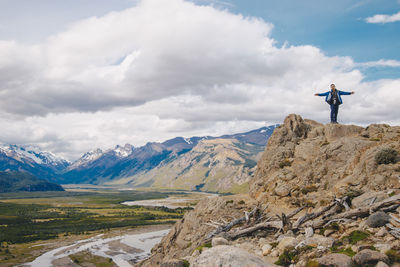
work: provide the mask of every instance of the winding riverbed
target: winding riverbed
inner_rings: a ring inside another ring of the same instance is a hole
[[[148,257],[152,247],[161,241],[162,237],[166,235],[169,231],[169,229],[161,230],[144,233],[134,234],[130,234],[106,238],[101,234],[94,237],[78,241],[73,244],[54,249],[43,254],[30,263],[23,264],[23,266],[39,267],[48,266],[57,266],[68,265],[71,261],[68,256],[83,251],[87,251],[94,255],[110,258],[120,267],[130,267],[135,263]],[[62,261],[65,264],[61,264]]]

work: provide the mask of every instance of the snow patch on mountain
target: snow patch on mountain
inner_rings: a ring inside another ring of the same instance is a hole
[[[70,166],[69,165],[69,169],[84,166],[88,163],[97,159],[103,155],[104,153],[102,149],[98,148],[98,149],[93,150],[85,153],[81,158],[76,161]]]
[[[11,145],[4,144],[0,144],[0,152],[4,153],[9,157],[13,158],[19,161],[29,161],[41,165],[57,166],[58,165],[68,165],[70,162],[47,151],[41,151],[40,147],[28,145],[25,146],[21,145],[9,144]]]
[[[134,149],[134,147],[133,146],[129,144],[125,144],[125,146],[123,146],[117,145],[113,151],[114,151],[115,155],[119,157],[120,158],[129,157],[127,156],[131,155]]]

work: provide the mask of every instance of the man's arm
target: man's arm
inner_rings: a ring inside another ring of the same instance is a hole
[[[326,93],[316,93],[315,96],[326,96],[330,93],[328,92],[324,92]]]
[[[339,91],[339,94],[342,95],[351,95],[355,93],[354,91],[349,92],[343,91]]]

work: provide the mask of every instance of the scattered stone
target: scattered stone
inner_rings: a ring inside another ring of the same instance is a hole
[[[279,255],[279,251],[275,249],[275,250],[272,251],[270,255],[270,256],[274,257],[278,257]]]
[[[334,253],[335,254],[330,254],[317,259],[316,260],[319,264],[320,267],[352,267],[353,265],[352,259],[348,256],[344,254]]]
[[[384,212],[380,211],[370,215],[366,221],[366,225],[367,225],[374,228],[379,227],[386,225],[389,221],[390,217]]]
[[[290,193],[290,187],[289,189],[288,185],[285,184],[281,184],[277,186],[274,190],[275,194],[281,197],[284,197],[289,195]]]
[[[377,243],[379,244],[374,244],[374,247],[380,252],[384,254],[388,251],[392,249],[392,246],[390,244],[384,243]]]
[[[358,265],[363,266],[371,265],[376,264],[380,261],[387,263],[389,263],[389,259],[386,255],[376,251],[369,249],[364,249],[356,254],[353,258],[353,262],[354,260]]]
[[[321,235],[315,234],[312,237],[308,238],[306,238],[305,243],[306,245],[315,247],[319,246],[323,246],[324,247],[329,248],[333,246],[335,240],[333,238],[329,237],[325,237]]]
[[[360,248],[359,250],[359,246],[355,245],[352,245],[351,248],[353,251],[357,253],[358,251],[359,253]]]
[[[228,239],[227,241],[225,238],[221,237],[214,237],[212,240],[212,247],[215,247],[221,245],[229,245]]]
[[[324,236],[326,237],[330,235],[336,231],[332,229],[328,229],[324,231]]]
[[[286,237],[282,238],[277,246],[277,248],[279,252],[283,252],[286,248],[290,247],[294,247],[296,246],[298,241],[293,237]]]
[[[388,235],[384,237],[385,242],[391,242],[395,240],[395,236],[394,238],[392,235]]]
[[[305,228],[305,237],[308,238],[313,236],[314,235],[314,231],[312,227],[309,227]]]
[[[375,236],[380,237],[382,237],[388,234],[388,232],[385,227],[382,227],[375,235]]]
[[[380,261],[374,266],[377,267],[389,267],[389,265],[388,265],[384,262]]]
[[[264,244],[266,245],[262,246],[262,255],[265,256],[270,254],[272,250],[272,246],[269,244]]]
[[[220,245],[216,247],[211,248],[205,251],[200,255],[192,260],[190,263],[190,267],[199,267],[206,266],[210,267],[229,266],[242,266],[265,267],[275,267],[276,265],[266,263],[260,258],[242,249],[231,246]]]
[[[261,238],[258,240],[259,244],[265,244],[267,242],[266,238],[262,237],[264,238]]]

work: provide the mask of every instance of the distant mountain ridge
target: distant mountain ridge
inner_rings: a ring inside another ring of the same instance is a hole
[[[224,167],[239,166],[239,162],[246,162],[253,161],[264,148],[270,135],[278,125],[272,125],[247,132],[216,137],[211,136],[193,137],[189,138],[179,137],[167,140],[161,143],[151,142],[141,147],[135,147],[129,144],[106,150],[96,149],[83,154],[81,158],[72,163],[60,158],[49,152],[44,152],[34,147],[11,145],[0,146],[0,171],[24,171],[47,180],[64,184],[83,183],[95,184],[114,183],[120,184],[124,181],[133,185],[154,186],[161,183],[161,179],[167,180],[171,177],[159,178],[153,181],[140,179],[141,184],[134,180],[150,172],[153,176],[155,172],[164,170],[163,166],[167,165],[172,162],[182,160],[184,154],[191,152],[199,145],[204,148],[203,142],[214,140],[213,145],[218,146],[220,153],[227,154],[231,153],[236,154],[238,146],[246,147],[248,143],[253,147],[248,151],[241,151],[240,159],[231,162],[224,160]],[[189,182],[185,189],[200,189],[198,184],[193,184]],[[206,186],[199,186],[207,191],[213,188],[218,192],[219,186]],[[230,145],[222,145],[222,141],[216,140],[231,140]],[[197,165],[192,163],[184,167],[187,175],[187,169]],[[253,171],[249,169],[244,180],[248,180],[249,175],[251,176]],[[209,160],[213,162],[212,158],[219,156],[213,153]],[[231,176],[235,173],[230,170]],[[191,178],[185,176],[186,180]],[[227,188],[226,185],[221,187]]]
[[[38,148],[34,146],[26,146],[10,145],[0,144],[0,171],[11,171],[18,172],[23,171],[46,180],[56,182],[57,180],[57,174],[62,171],[72,163],[60,157],[55,156],[54,154],[50,152],[42,151]]]
[[[34,191],[65,191],[59,184],[51,183],[45,180],[36,177],[29,173],[23,172],[0,172],[0,193],[12,192],[25,191],[33,192]]]

